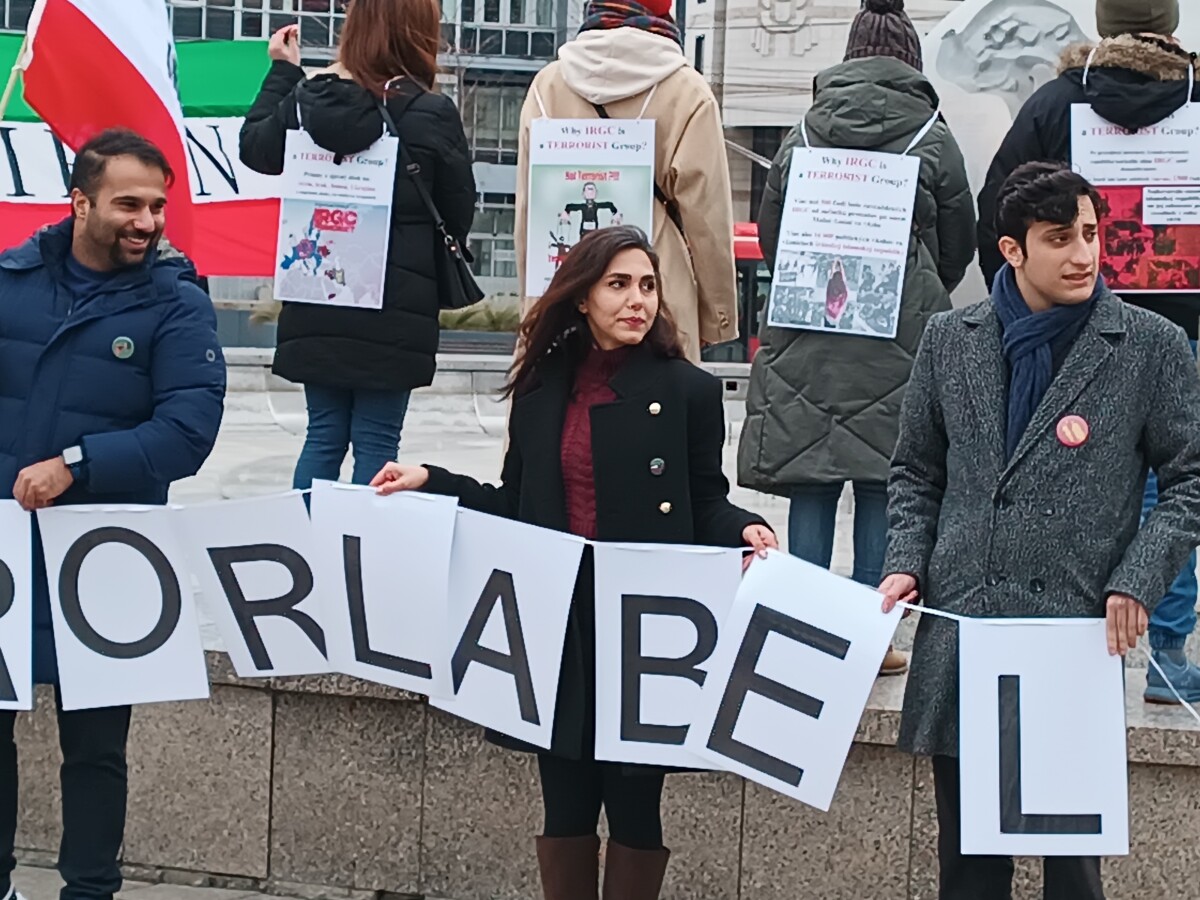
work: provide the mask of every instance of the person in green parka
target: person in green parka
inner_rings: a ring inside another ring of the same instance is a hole
[[[808,146],[900,153],[907,151],[921,162],[896,338],[885,339],[828,331],[773,327],[763,322],[760,349],[753,362],[746,418],[739,447],[738,474],[741,486],[790,498],[788,544],[791,554],[826,568],[831,564],[837,508],[846,481],[852,482],[855,499],[853,580],[876,588],[880,581],[887,536],[887,476],[898,433],[900,408],[918,346],[931,314],[951,308],[950,293],[963,278],[975,254],[976,213],[961,152],[948,126],[938,114],[939,96],[922,72],[921,42],[901,0],[867,0],[852,25],[845,61],[820,73],[815,80],[813,103],[803,122],[788,134],[771,168],[757,221],[764,260],[774,269],[793,148]],[[890,650],[882,673],[901,674],[908,668],[905,656]]]

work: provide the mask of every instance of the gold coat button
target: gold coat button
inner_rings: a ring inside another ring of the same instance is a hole
[[[660,504],[659,509],[662,514],[669,514],[672,510],[672,504],[669,502],[664,502]]]
[[[652,402],[648,408],[650,415],[655,416],[659,415],[662,411],[662,407],[660,403],[656,402]]]

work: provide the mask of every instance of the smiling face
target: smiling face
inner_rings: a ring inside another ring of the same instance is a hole
[[[1013,238],[1003,238],[1000,243],[1002,253],[1015,270],[1018,285],[1026,302],[1035,313],[1057,305],[1076,305],[1088,301],[1094,293],[1099,273],[1100,248],[1098,213],[1090,197],[1080,196],[1078,214],[1074,222],[1066,225],[1036,221],[1029,228],[1024,247]]]
[[[96,271],[110,271],[140,264],[161,237],[165,223],[166,178],[162,170],[144,163],[132,156],[116,156],[108,160],[94,197],[89,197],[77,188],[72,191],[72,206],[75,218],[73,253],[80,262]]]
[[[586,318],[596,344],[604,351],[641,343],[653,324],[659,309],[659,298],[657,278],[653,264],[644,251],[634,248],[622,251],[614,256],[601,279],[590,290],[586,299],[579,308]]]

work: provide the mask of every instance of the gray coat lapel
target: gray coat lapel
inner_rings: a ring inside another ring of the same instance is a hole
[[[1095,309],[1035,412],[1005,471],[1006,478],[1028,453],[1049,428],[1054,427],[1091,383],[1102,368],[1114,355],[1111,337],[1125,333],[1124,313],[1121,302],[1110,293],[1106,293],[1098,301]]]
[[[1000,323],[991,301],[984,301],[968,311],[964,319],[970,330],[961,350],[968,393],[975,408],[975,423],[980,441],[987,449],[989,456],[987,471],[998,472],[1004,468],[1004,430],[1006,421],[1007,375],[1003,358]]]

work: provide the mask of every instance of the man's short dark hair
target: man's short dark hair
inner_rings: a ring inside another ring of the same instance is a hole
[[[175,175],[163,152],[152,142],[130,129],[108,129],[99,133],[80,148],[74,163],[70,185],[71,190],[77,188],[86,196],[94,201],[109,160],[121,156],[130,156],[147,166],[162,170],[168,187],[173,184]]]
[[[1095,187],[1083,177],[1064,164],[1051,162],[1033,162],[1020,166],[1009,176],[1000,189],[997,202],[996,224],[998,236],[1013,238],[1024,250],[1029,229],[1036,223],[1043,222],[1061,226],[1071,226],[1079,217],[1079,199],[1087,196],[1092,202],[1099,217],[1107,211],[1103,201]]]

